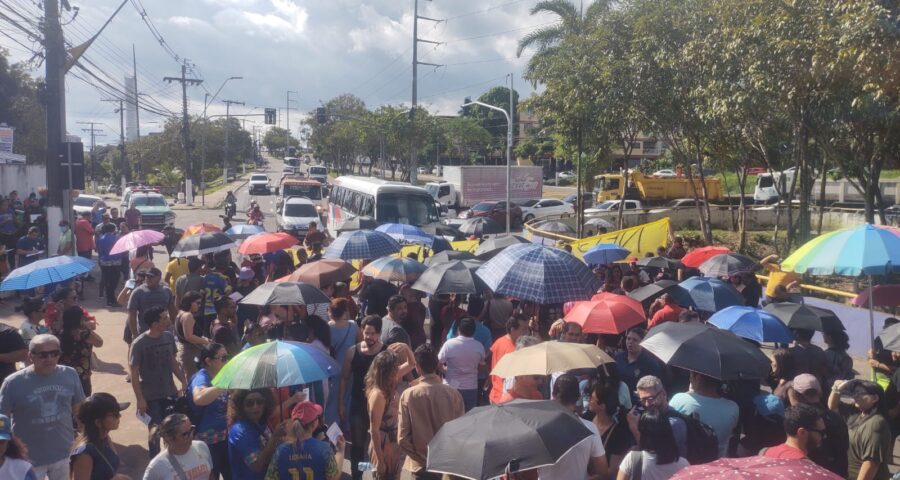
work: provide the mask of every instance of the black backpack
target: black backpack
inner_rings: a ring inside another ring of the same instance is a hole
[[[719,458],[719,444],[716,432],[708,425],[700,421],[697,412],[687,416],[677,411],[669,410],[670,415],[681,419],[685,422],[687,438],[687,460],[692,465],[708,463]]]

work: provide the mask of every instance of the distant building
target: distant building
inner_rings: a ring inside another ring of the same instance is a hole
[[[640,134],[632,144],[632,149],[628,157],[627,164],[628,168],[637,168],[643,163],[654,163],[659,157],[663,155],[668,147],[666,143],[653,137]],[[616,169],[625,167],[625,149],[622,147],[618,147],[613,150],[613,168]]]

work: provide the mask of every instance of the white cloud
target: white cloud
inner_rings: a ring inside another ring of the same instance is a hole
[[[214,27],[204,20],[198,18],[185,16],[174,16],[167,18],[167,22],[180,27],[190,29],[196,29],[201,28],[210,30]]]
[[[359,7],[358,21],[365,27],[351,29],[348,34],[352,42],[350,52],[360,53],[378,50],[395,55],[403,51],[411,44],[412,32],[412,14],[405,14],[398,20],[393,19],[378,12],[373,6],[364,4]]]
[[[214,23],[224,30],[237,30],[248,36],[259,37],[265,37],[278,42],[294,40],[302,37],[307,28],[307,22],[309,15],[306,9],[289,0],[269,0],[271,8],[264,12],[247,10],[238,8],[227,8],[217,13],[213,17]]]

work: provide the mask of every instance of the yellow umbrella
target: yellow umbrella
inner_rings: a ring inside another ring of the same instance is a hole
[[[614,359],[594,345],[547,341],[504,355],[490,373],[503,378],[528,375],[545,375],[577,369],[595,368],[603,363],[615,363]]]

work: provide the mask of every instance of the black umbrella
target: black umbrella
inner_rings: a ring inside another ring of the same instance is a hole
[[[263,306],[268,305],[303,305],[326,304],[330,303],[330,298],[323,292],[312,285],[300,282],[285,282],[273,283],[269,282],[258,287],[245,297],[238,302],[242,304]]]
[[[843,331],[845,327],[835,313],[830,310],[808,305],[789,302],[775,302],[767,305],[763,309],[781,320],[790,328],[812,330],[824,332]]]
[[[444,424],[429,443],[426,470],[430,472],[449,474],[475,480],[484,480],[497,477],[507,472],[512,473],[555,464],[564,454],[581,441],[589,436],[590,432],[577,417],[556,401],[514,401],[498,405],[474,408],[464,416]]]
[[[900,324],[894,324],[885,329],[878,335],[878,339],[880,339],[884,349],[889,351],[900,352]]]
[[[476,258],[472,253],[466,251],[446,250],[435,254],[430,257],[423,262],[425,265],[430,267],[435,265],[453,260],[468,260]]]
[[[507,235],[509,236],[495,237],[484,240],[475,251],[475,256],[479,259],[484,260],[488,260],[509,246],[521,243],[533,243],[522,237],[514,235]]]
[[[753,344],[727,331],[700,323],[681,323],[667,322],[651,329],[640,345],[668,365],[678,367],[724,381],[744,379],[762,379],[768,376],[771,366],[769,359]]]
[[[413,289],[433,295],[444,294],[470,294],[482,292],[486,289],[483,281],[473,273],[485,262],[478,260],[450,260],[452,261],[432,265],[423,273],[413,285]]]
[[[452,226],[441,224],[431,224],[420,227],[422,230],[432,235],[436,236],[451,237],[452,241],[463,240],[464,238],[457,229]]]
[[[649,303],[665,293],[674,292],[678,298],[685,298],[687,294],[684,290],[679,287],[677,281],[663,279],[628,292],[628,296],[642,303]]]
[[[489,217],[477,217],[465,220],[459,227],[459,232],[467,236],[473,236],[480,237],[486,234],[493,234],[505,232],[505,226]]]
[[[681,265],[680,261],[665,257],[655,256],[653,257],[644,257],[639,259],[636,263],[638,266],[663,269],[678,269]]]
[[[379,226],[375,219],[369,216],[358,216],[351,219],[344,221],[337,230],[337,232],[343,232],[359,230],[373,230]]]
[[[222,232],[213,232],[189,236],[179,241],[176,245],[171,255],[173,257],[182,257],[199,256],[226,250],[236,247],[234,241],[226,234]]]
[[[757,269],[759,265],[757,261],[744,255],[733,253],[714,255],[699,266],[699,270],[706,276],[713,277],[729,277],[737,274],[751,272]]]

